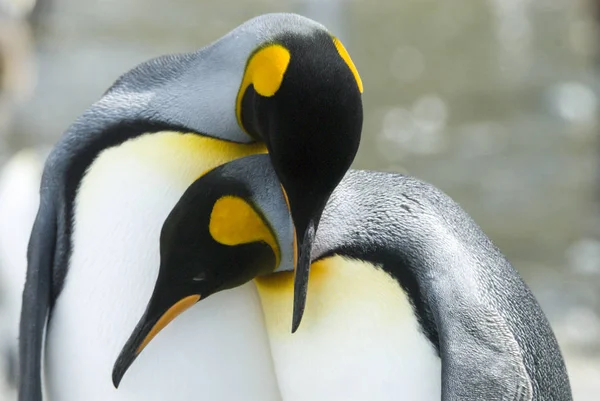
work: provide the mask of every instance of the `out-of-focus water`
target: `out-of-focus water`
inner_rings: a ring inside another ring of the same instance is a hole
[[[218,38],[238,24],[263,12],[294,11],[326,24],[344,42],[363,77],[365,117],[363,141],[354,167],[406,172],[433,183],[458,201],[505,253],[532,288],[552,322],[567,358],[576,400],[595,400],[600,393],[600,217],[598,210],[599,157],[598,70],[592,55],[600,49],[598,29],[592,17],[596,0],[298,0],[294,1],[130,0],[48,0],[32,33],[22,24],[0,19],[0,82],[5,90],[0,93],[0,163],[20,147],[53,143],[68,125],[122,73],[145,59],[162,54],[193,50]]]

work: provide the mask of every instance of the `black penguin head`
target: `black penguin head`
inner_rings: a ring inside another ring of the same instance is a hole
[[[312,244],[321,214],[329,197],[352,163],[359,146],[363,120],[361,95],[362,83],[354,65],[340,41],[323,30],[315,30],[308,34],[285,34],[275,39],[275,43],[267,45],[255,52],[249,61],[246,74],[253,74],[254,80],[245,77],[239,95],[239,119],[243,127],[251,136],[266,143],[274,167],[287,195],[296,230],[299,251],[296,273],[293,332],[298,328],[304,307]]]
[[[160,269],[153,293],[144,313],[121,352],[113,368],[113,383],[117,387],[126,371],[151,340],[178,315],[199,301],[217,292],[240,286],[258,276],[273,273],[276,269],[291,270],[294,263],[294,234],[293,225],[282,188],[266,153],[238,159],[220,166],[202,176],[189,187],[166,219],[161,232],[160,245]]]

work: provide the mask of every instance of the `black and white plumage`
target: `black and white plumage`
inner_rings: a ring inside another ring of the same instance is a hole
[[[257,17],[196,54],[163,57],[144,64],[121,77],[109,91],[74,123],[49,157],[42,181],[40,207],[29,245],[29,265],[24,293],[20,345],[20,401],[41,401],[43,364],[50,400],[150,401],[155,400],[380,400],[570,400],[570,390],[561,353],[544,314],[517,273],[464,211],[441,192],[417,180],[393,174],[347,171],[358,149],[362,124],[362,83],[346,51],[322,26],[298,16],[280,14]]]
[[[410,177],[395,174],[363,171],[350,171],[333,194],[321,220],[313,255],[317,259],[336,254],[375,263],[394,278],[408,294],[424,333],[435,347],[442,361],[442,399],[472,399],[571,400],[568,376],[559,347],[546,317],[529,289],[499,250],[463,210],[445,194],[431,185]]]
[[[321,217],[314,243],[305,314],[296,333],[289,332],[294,291],[294,272],[285,271],[259,276],[254,280],[259,293],[279,388],[283,400],[382,400],[482,400],[571,400],[570,385],[561,352],[546,317],[529,289],[512,266],[470,217],[444,193],[427,183],[399,174],[350,170],[333,192]],[[163,233],[163,244],[172,249],[161,267],[161,274],[196,276],[201,275],[207,280],[194,286],[206,288],[226,265],[205,263],[202,255],[213,246],[208,241],[205,248],[186,246],[179,233],[194,237],[193,229],[199,225],[191,213],[210,212],[211,203],[205,201],[204,194],[211,183],[200,178],[174,210],[175,215],[188,217],[166,222],[170,229]],[[244,187],[254,180],[261,180],[263,192],[276,191],[279,185],[274,174],[251,177],[239,173],[241,164],[254,165],[249,159],[262,158],[268,168],[266,155],[239,159],[221,166],[218,173],[226,177],[231,188]],[[284,202],[271,198],[258,203],[259,209],[287,208]],[[184,267],[168,261],[180,258],[196,261],[194,265]],[[182,278],[167,285],[176,292],[188,279]],[[165,282],[158,282],[156,288],[160,290]]]
[[[40,186],[40,201],[28,248],[28,264],[21,315],[19,353],[20,401],[60,400],[145,401],[170,399],[183,400],[280,399],[256,291],[251,285],[235,288],[193,308],[152,342],[152,347],[140,355],[123,381],[112,371],[123,347],[143,312],[156,281],[160,262],[159,248],[161,228],[170,211],[194,180],[223,164],[244,156],[266,152],[286,192],[297,233],[276,233],[278,240],[291,236],[299,244],[301,264],[307,272],[311,246],[303,232],[314,230],[314,220],[357,153],[362,124],[362,84],[347,53],[339,41],[320,24],[295,14],[268,14],[251,19],[218,40],[196,52],[160,57],[140,65],[120,77],[110,89],[69,127],[47,158]],[[287,247],[281,247],[278,258],[292,269],[292,240]],[[230,344],[247,344],[243,353]],[[303,166],[297,162],[310,157],[311,164]]]

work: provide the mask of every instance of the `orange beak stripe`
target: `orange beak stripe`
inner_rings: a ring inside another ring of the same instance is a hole
[[[171,307],[163,314],[144,339],[136,351],[137,356],[149,344],[156,335],[178,316],[186,310],[188,309],[199,301],[201,297],[200,295],[192,295],[182,299]]]

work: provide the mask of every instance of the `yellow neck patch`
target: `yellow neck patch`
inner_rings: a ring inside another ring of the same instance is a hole
[[[276,267],[279,266],[280,258],[280,249],[271,230],[265,222],[251,205],[243,199],[235,196],[228,195],[218,199],[213,208],[210,218],[209,227],[209,231],[212,237],[218,242],[225,245],[232,246],[261,241],[267,243],[272,249],[276,257]]]
[[[236,114],[240,127],[242,127],[241,114],[241,104],[243,96],[250,84],[252,84],[256,92],[260,95],[266,97],[270,97],[274,95],[281,85],[285,73],[290,61],[290,53],[287,49],[280,45],[274,44],[265,47],[256,52],[251,58],[246,68],[240,89],[238,93],[236,104]]]
[[[184,133],[173,131],[162,131],[143,135],[125,142],[119,146],[105,149],[99,157],[104,163],[95,162],[94,173],[99,170],[107,173],[112,172],[116,166],[124,166],[120,168],[135,168],[138,163],[155,166],[155,174],[167,177],[174,180],[178,177],[184,178],[185,188],[209,171],[227,162],[250,155],[267,153],[267,149],[264,143],[252,143],[248,144],[231,142],[194,133]]]
[[[303,319],[297,332],[293,335],[290,330],[292,319],[294,292],[294,272],[282,272],[254,278],[262,304],[267,329],[272,340],[284,338],[292,341],[308,333],[323,333],[332,320],[351,328],[355,319],[370,320],[385,325],[405,321],[413,316],[412,308],[398,282],[385,272],[368,262],[354,260],[339,256],[332,256],[311,264],[306,307]]]
[[[334,37],[333,40],[335,46],[339,54],[348,66],[354,76],[358,86],[360,92],[363,93],[363,84],[360,76],[349,54],[339,39]]]

